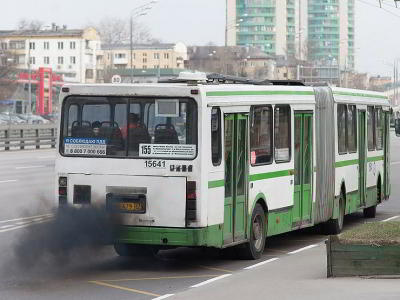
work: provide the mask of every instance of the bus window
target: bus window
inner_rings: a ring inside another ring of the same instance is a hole
[[[275,160],[277,163],[284,162],[289,162],[291,158],[291,120],[290,105],[276,105],[274,114],[275,124],[274,128],[275,142]]]
[[[68,130],[68,136],[71,136],[71,131],[73,122],[77,120],[78,120],[78,105],[74,104],[69,107],[68,118],[68,122],[67,126]]]
[[[259,106],[253,107],[252,113],[252,117],[250,135],[250,141],[251,165],[260,165],[265,164],[272,163],[273,157],[273,145],[272,136],[273,138],[272,130],[273,126],[272,107],[271,105]]]
[[[376,133],[376,149],[378,150],[382,150],[383,148],[383,128],[382,108],[378,108],[378,106],[375,110],[375,121],[376,127],[375,125]]]
[[[374,107],[372,106],[368,106],[367,111],[367,128],[368,134],[367,132],[368,140],[368,151],[374,151],[376,146],[375,126]]]
[[[357,113],[356,106],[354,105],[348,105],[347,123],[348,133],[348,151],[351,153],[356,153],[357,151]]]
[[[65,122],[62,132],[61,148],[62,154],[86,156],[109,156],[126,157],[128,152],[128,157],[187,159],[194,159],[197,154],[197,105],[192,99],[169,99],[164,103],[164,99],[144,98],[145,99],[134,98],[130,99],[121,97],[71,97],[65,100],[63,110]],[[156,101],[160,102],[161,109],[156,115],[155,111]],[[141,144],[143,152],[139,153]],[[153,148],[152,144],[160,144]]]
[[[212,162],[214,166],[217,166],[221,164],[221,156],[222,152],[221,145],[221,115],[220,108],[216,107],[218,108],[212,108],[211,115],[211,146]]]
[[[342,104],[338,104],[337,107],[337,115],[338,135],[338,150],[339,154],[346,154],[347,152],[347,130],[347,106]]]

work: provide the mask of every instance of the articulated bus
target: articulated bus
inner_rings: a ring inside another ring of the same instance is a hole
[[[345,215],[362,210],[366,218],[374,217],[377,205],[390,196],[389,145],[390,104],[382,93],[330,87],[311,87],[291,82],[272,82],[261,84],[225,80],[221,77],[211,82],[203,78],[154,84],[116,85],[67,85],[62,88],[59,146],[56,163],[57,181],[57,200],[60,206],[104,205],[109,212],[120,216],[120,225],[114,246],[118,255],[133,255],[138,248],[154,251],[182,246],[224,248],[234,246],[244,258],[257,259],[262,255],[267,237],[322,223],[329,234],[340,233]]]

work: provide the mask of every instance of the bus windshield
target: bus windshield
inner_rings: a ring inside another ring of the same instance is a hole
[[[95,97],[70,96],[64,102],[62,109],[62,115],[60,149],[61,155],[91,157],[120,157],[143,158],[183,159],[194,159],[197,154],[197,106],[195,100],[188,98],[149,98]]]

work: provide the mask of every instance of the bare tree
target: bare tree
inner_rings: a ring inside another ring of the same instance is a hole
[[[19,30],[32,30],[37,31],[41,29],[44,23],[43,22],[39,20],[29,19],[23,18],[25,19],[21,19],[18,21],[17,28]]]
[[[12,51],[8,50],[5,41],[0,40],[0,99],[9,99],[13,95],[17,88],[17,84],[12,75],[16,72],[15,65],[16,67],[16,57]]]
[[[97,29],[101,36],[102,43],[111,45],[115,44],[130,43],[130,19],[122,19],[106,17],[101,20],[98,24],[92,25]],[[132,25],[132,39],[134,43],[147,43],[152,41],[151,35],[148,29],[143,25],[139,23],[134,21]]]

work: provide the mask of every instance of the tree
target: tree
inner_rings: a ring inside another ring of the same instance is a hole
[[[25,19],[20,19],[17,24],[17,29],[20,30],[30,30],[39,31],[42,27],[44,23],[43,22],[39,20],[29,19],[23,18]]]
[[[123,19],[106,17],[100,20],[97,24],[93,25],[98,31],[101,37],[102,43],[110,45],[121,44],[130,42],[130,19]],[[148,29],[143,25],[139,23],[134,21],[132,25],[132,39],[133,43],[148,43],[152,41],[151,35]]]
[[[7,49],[5,41],[0,40],[0,99],[5,100],[3,99],[8,99],[13,95],[17,88],[17,84],[13,77],[15,71],[16,61],[14,53]]]

